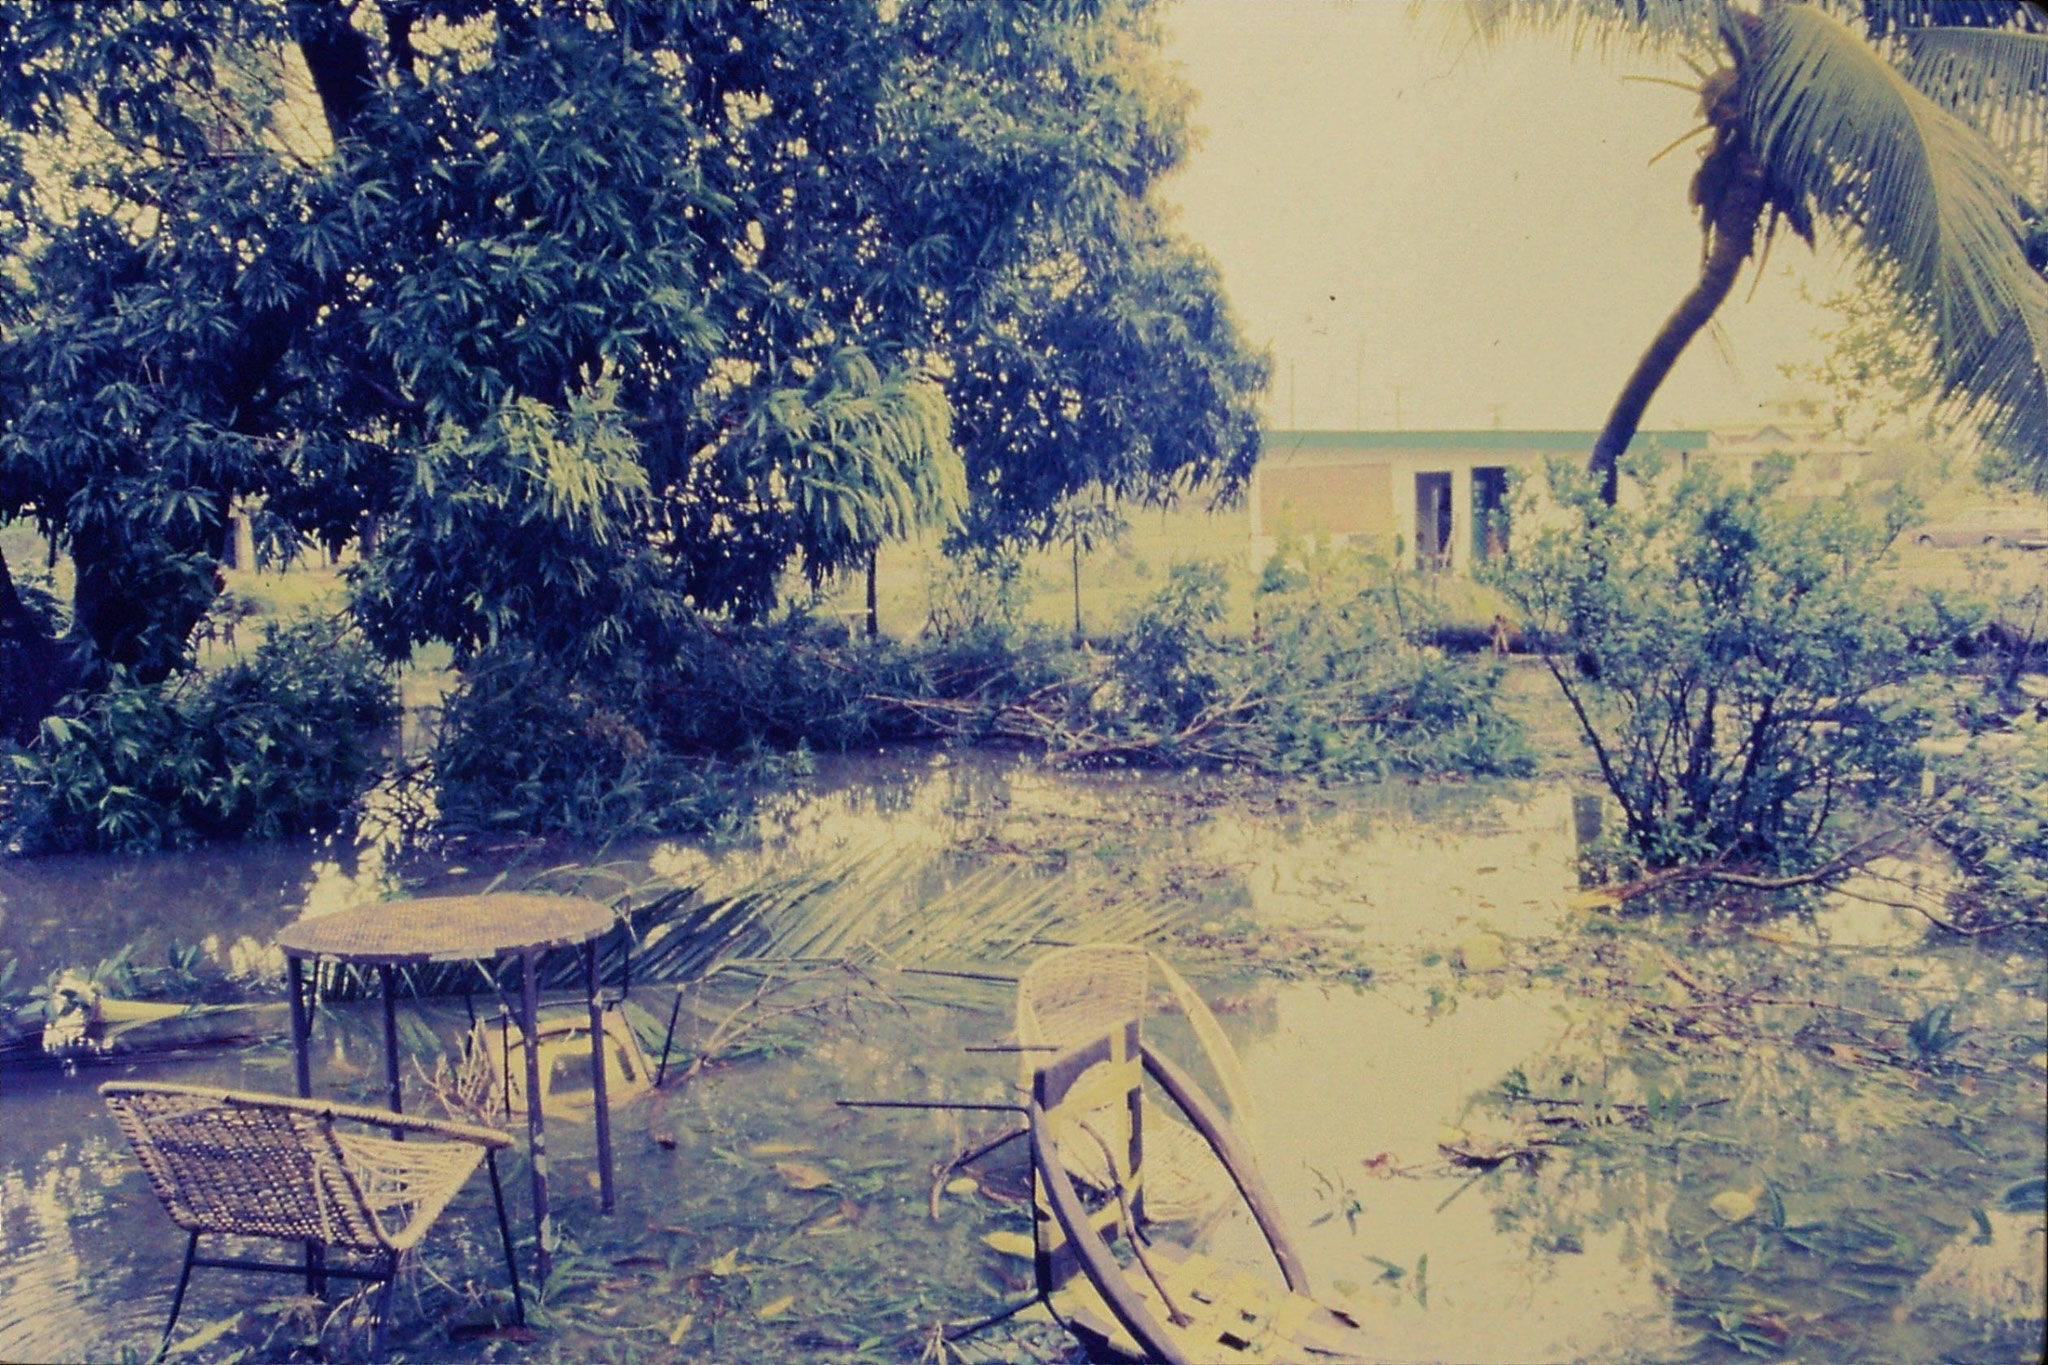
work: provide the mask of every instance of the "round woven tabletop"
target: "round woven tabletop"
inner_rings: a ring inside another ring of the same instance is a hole
[[[534,894],[490,893],[381,902],[297,922],[279,931],[276,942],[285,953],[299,957],[323,957],[363,964],[469,960],[522,950],[560,947],[587,942],[615,925],[614,913],[606,904],[588,899]]]

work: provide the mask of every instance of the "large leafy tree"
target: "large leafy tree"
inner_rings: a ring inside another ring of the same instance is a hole
[[[370,544],[355,596],[362,621],[393,654],[437,638],[471,654],[512,636],[575,667],[653,640],[683,612],[759,613],[791,566],[816,577],[863,562],[881,539],[954,511],[964,490],[978,524],[1005,535],[1043,534],[1068,488],[1242,477],[1257,451],[1251,400],[1265,373],[1229,319],[1213,268],[1165,223],[1150,188],[1185,150],[1185,96],[1159,62],[1148,0],[701,0],[0,0],[0,166],[19,168],[0,200],[0,517],[31,514],[77,563],[76,622],[96,662],[161,677],[212,594],[217,553],[235,499],[260,499],[272,536]]]
[[[1729,296],[1746,261],[1763,251],[1781,225],[1812,245],[1818,231],[1832,234],[1856,255],[1874,285],[1891,291],[1924,350],[1937,393],[2043,481],[2048,481],[2048,283],[2023,249],[2048,147],[2048,13],[2018,0],[1588,0],[1478,0],[1464,9],[1484,37],[1541,28],[1677,54],[1696,66],[1707,143],[1691,191],[1704,233],[1699,277],[1655,335],[1624,386],[1592,451],[1590,467],[1613,503],[1618,459],[1681,353]]]

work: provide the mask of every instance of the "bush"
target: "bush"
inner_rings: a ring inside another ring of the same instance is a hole
[[[1213,629],[1223,614],[1224,577],[1211,565],[1176,565],[1165,586],[1115,642],[1110,664],[1113,684],[1092,703],[1095,737],[1083,745],[1132,762],[1231,764],[1263,772],[1349,779],[1396,772],[1511,774],[1529,771],[1533,761],[1522,726],[1498,702],[1499,666],[1454,659],[1411,642],[1408,631],[1428,632],[1432,624],[1392,569],[1366,575],[1339,592],[1278,596],[1255,639],[1217,638]]]
[[[1583,474],[1554,464],[1548,485],[1568,517],[1544,530],[1489,576],[1521,610],[1621,809],[1630,852],[1649,868],[1722,860],[1788,870],[1824,859],[1827,833],[1846,805],[1891,791],[1916,769],[1913,742],[1925,729],[1926,713],[1906,686],[1926,669],[1943,627],[1925,602],[1900,601],[1885,591],[1876,571],[1899,521],[1873,525],[1834,503],[1792,508],[1773,497],[1786,471],[1765,469],[1751,486],[1729,488],[1702,471],[1665,485],[1643,468],[1644,505],[1609,509]]]
[[[441,828],[456,833],[498,830],[565,833],[578,838],[730,829],[752,807],[752,794],[802,766],[802,759],[780,760],[758,749],[727,759],[680,752],[660,742],[658,697],[669,686],[628,662],[618,664],[600,681],[589,680],[526,650],[500,646],[475,659],[448,700],[432,760]]]
[[[1947,785],[1933,804],[1933,836],[1950,851],[1967,880],[1967,891],[1952,900],[1955,922],[1973,930],[2024,923],[2039,928],[2048,923],[2048,723],[2026,716],[2001,736],[2007,743],[1991,745],[1962,771],[1946,773]]]
[[[225,839],[272,838],[322,829],[336,821],[369,784],[378,760],[377,730],[397,714],[389,674],[367,646],[333,620],[308,619],[272,628],[250,657],[211,677],[189,672],[157,684],[135,685],[118,674],[105,690],[69,697],[26,749],[13,751],[1,784],[7,786],[9,839],[27,849],[144,851]]]
[[[1180,565],[1105,653],[1070,649],[1049,635],[984,618],[912,643],[850,641],[842,627],[795,616],[766,625],[718,629],[699,624],[678,631],[662,656],[610,661],[601,675],[575,672],[505,643],[476,661],[451,699],[433,761],[444,827],[564,831],[581,836],[730,829],[751,808],[754,791],[805,769],[809,753],[928,741],[1033,747],[1066,762],[1222,767],[1345,778],[1399,771],[1522,772],[1530,763],[1520,727],[1495,701],[1496,666],[1477,667],[1410,644],[1399,631],[1396,607],[1416,605],[1376,587],[1349,598],[1282,602],[1259,640],[1219,637],[1225,582],[1214,566]]]

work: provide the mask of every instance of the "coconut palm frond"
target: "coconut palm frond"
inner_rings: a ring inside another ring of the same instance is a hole
[[[1427,16],[1445,27],[1450,40],[1457,43],[1475,41],[1490,47],[1530,34],[1565,37],[1575,52],[1590,47],[1603,55],[1649,51],[1696,54],[1719,48],[1718,6],[1703,0],[1465,0],[1456,6],[1412,0],[1411,16]]]
[[[1855,32],[1813,5],[1785,4],[1764,12],[1764,40],[1751,56],[1745,86],[1745,120],[1770,176],[1773,198],[1788,210],[1811,208],[1835,223],[1883,269],[1893,274],[1903,294],[1956,355],[1968,354],[2007,326],[2020,299],[2038,282],[2020,250],[2017,189],[2002,159],[1984,136],[1934,103]],[[1951,368],[1951,385],[1963,377]]]
[[[1986,338],[1974,353],[1957,357],[1954,366],[1970,375],[1969,383],[1952,391],[1951,404],[1956,416],[1977,426],[1987,440],[2007,454],[2037,492],[2048,492],[2048,280],[2024,299],[2005,328]]]
[[[1933,100],[1983,130],[2008,154],[2041,156],[2048,139],[2048,31],[2031,32],[1945,27],[1906,30],[1901,36],[1906,50],[1901,67],[1911,82]]]
[[[1935,27],[2048,29],[2048,14],[2044,14],[2037,0],[1856,0],[1839,5],[1855,13],[1873,36],[1882,37]]]

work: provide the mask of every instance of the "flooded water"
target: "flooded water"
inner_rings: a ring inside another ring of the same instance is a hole
[[[690,1080],[618,1106],[619,1212],[598,1215],[588,1125],[549,1125],[562,1252],[532,1339],[486,1330],[505,1301],[485,1186],[473,1181],[396,1303],[388,1354],[397,1359],[920,1360],[936,1324],[979,1317],[1028,1289],[1028,1186],[1015,1143],[932,1195],[934,1169],[1011,1121],[1001,1113],[840,1109],[844,1097],[1012,1102],[1017,1058],[963,1049],[1009,1037],[1011,992],[1003,983],[886,970],[917,960],[1007,975],[1037,949],[1004,938],[1019,923],[1041,941],[1084,941],[1135,924],[1200,987],[1244,1062],[1261,1161],[1322,1295],[1355,1306],[1389,1361],[1540,1362],[2035,1360],[2042,1344],[2042,1217],[2024,1182],[2043,1176],[2048,1024],[2039,956],[1928,941],[1903,913],[1846,901],[1805,919],[1758,922],[1615,920],[1577,896],[1572,792],[1546,784],[1393,785],[1347,793],[1217,779],[1063,775],[1026,763],[915,753],[834,766],[765,813],[757,837],[715,848],[669,842],[605,851],[589,886],[733,890],[786,870],[854,861],[833,895],[862,902],[831,943],[861,943],[868,976],[788,971],[750,1013],[758,976],[685,992],[678,1063],[728,1026],[718,1058]],[[164,1218],[93,1091],[115,1075],[288,1091],[282,1022],[236,1048],[0,1076],[0,1360],[108,1360],[153,1351],[184,1239]],[[135,942],[138,964],[195,944],[205,980],[271,990],[277,926],[372,897],[529,882],[570,855],[516,847],[433,868],[300,846],[131,861],[53,860],[0,867],[0,949],[31,982]],[[191,1359],[284,1359],[308,1336],[294,1285],[201,1273],[178,1332],[212,1335]],[[373,1006],[334,1006],[319,1033],[318,1091],[374,1101],[382,1090]],[[1070,1340],[1031,1314],[953,1347],[966,1359],[1065,1359]],[[451,1052],[466,1020],[458,1004],[407,1010],[413,1053]],[[1259,1264],[1257,1234],[1237,1215],[1200,1233],[1218,1257]],[[642,1035],[655,1047],[676,988],[643,981],[632,992]],[[1191,1034],[1163,994],[1147,1027],[1176,1056],[1197,1055]],[[524,1171],[511,1170],[515,1229],[524,1216]]]

